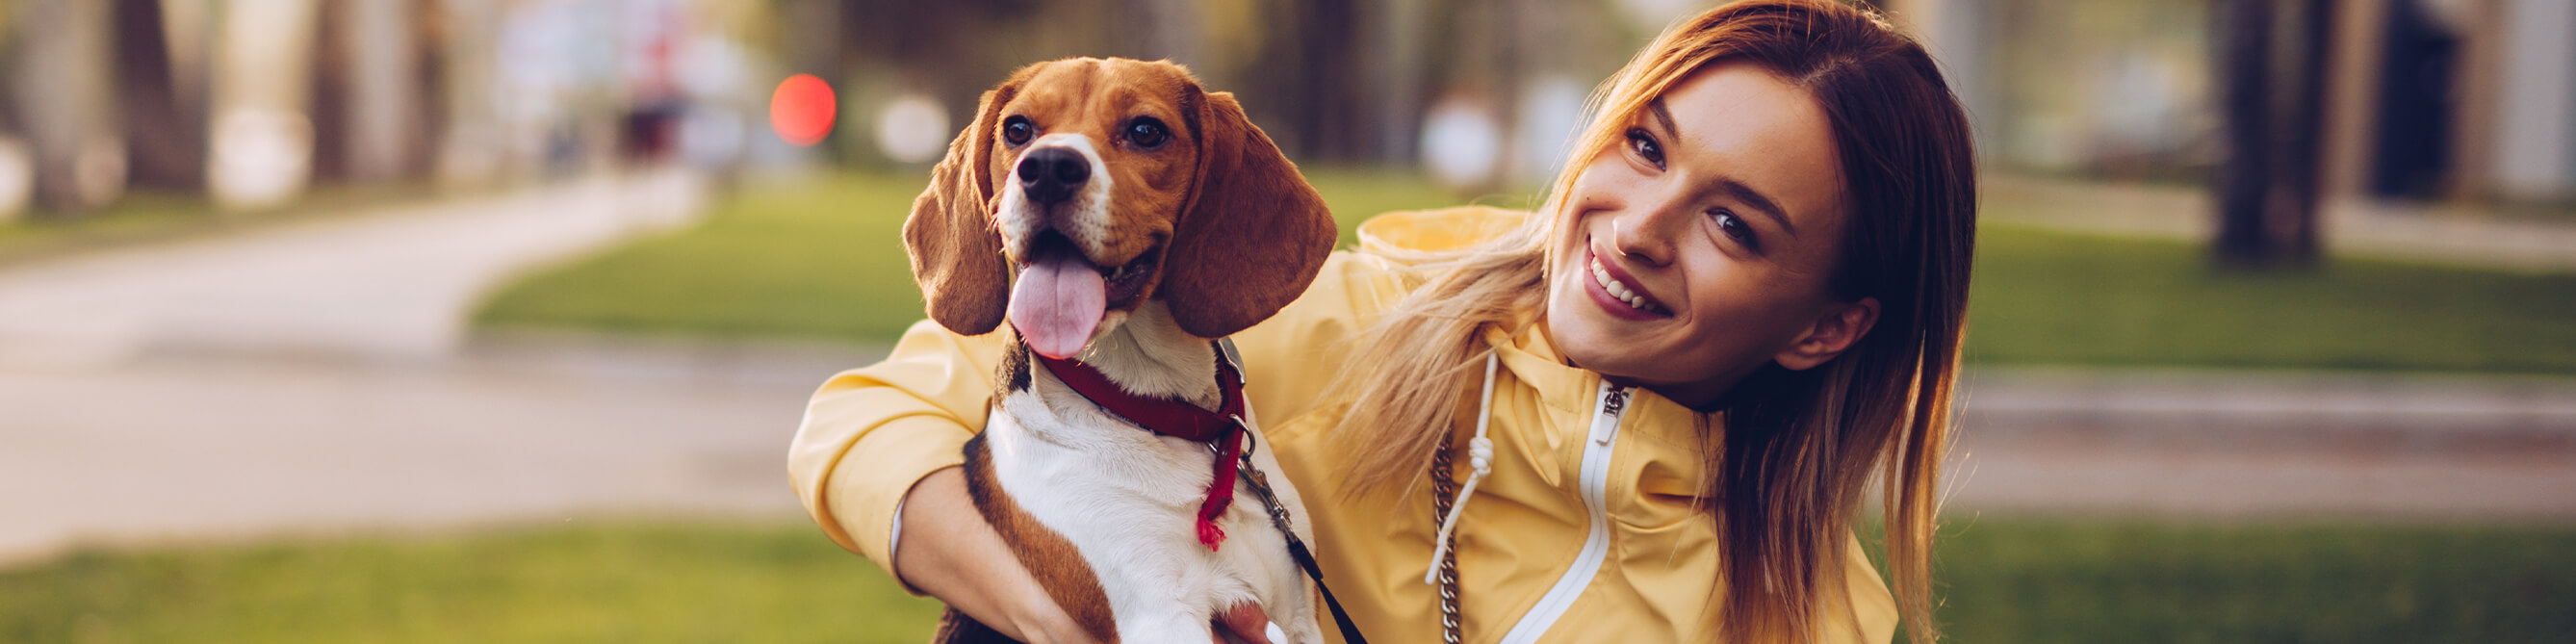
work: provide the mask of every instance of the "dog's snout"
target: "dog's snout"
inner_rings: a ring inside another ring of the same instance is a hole
[[[1079,152],[1070,148],[1050,147],[1031,151],[1018,164],[1016,173],[1029,200],[1041,204],[1056,204],[1067,200],[1088,181],[1091,171],[1089,161]]]

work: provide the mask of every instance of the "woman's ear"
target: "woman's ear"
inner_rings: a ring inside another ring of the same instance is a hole
[[[1865,297],[1856,302],[1830,305],[1790,347],[1775,355],[1775,361],[1787,370],[1805,370],[1826,363],[1851,347],[1872,328],[1880,311],[1880,302],[1873,297]]]
[[[1230,92],[1203,93],[1193,123],[1200,146],[1199,165],[1190,194],[1177,221],[1160,288],[1179,327],[1195,337],[1214,338],[1230,335],[1271,316],[1301,294],[1318,273],[1338,236],[1336,224],[1322,199],[1264,132],[1251,124]]]
[[[902,230],[914,277],[921,288],[929,317],[954,332],[978,336],[999,326],[1008,305],[1009,275],[999,233],[991,220],[994,196],[992,152],[997,112],[1017,94],[1018,78],[982,95],[975,120],[953,140],[948,153],[935,167],[931,184],[917,197]]]

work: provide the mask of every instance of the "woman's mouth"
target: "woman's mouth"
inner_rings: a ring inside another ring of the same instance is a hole
[[[1594,285],[1612,300],[1627,307],[1630,311],[1654,317],[1671,316],[1670,311],[1660,303],[1624,283],[1595,255],[1587,252],[1587,267]]]

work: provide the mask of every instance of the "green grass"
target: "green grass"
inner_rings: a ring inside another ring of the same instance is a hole
[[[2531,275],[2341,258],[2309,271],[2238,273],[2213,271],[2200,247],[2190,244],[2054,233],[1992,223],[1982,229],[1966,357],[1983,364],[2130,365],[2512,372],[2576,374],[2576,275]],[[802,187],[748,189],[716,209],[706,222],[686,232],[648,239],[524,281],[501,292],[477,317],[485,325],[564,327],[652,333],[887,341],[923,314],[897,235],[921,177],[852,174]],[[1356,221],[1379,212],[1450,205],[1460,201],[1416,177],[1346,169],[1317,169],[1309,176],[1342,219],[1346,243]],[[1500,205],[1525,205],[1505,196],[1479,200]]]
[[[777,524],[594,523],[466,536],[82,552],[35,565],[0,571],[0,642],[925,642],[939,607],[932,601],[908,597],[872,565],[833,546],[807,523]],[[1947,527],[1936,563],[1950,642],[2547,642],[2576,631],[2576,528],[2292,525],[2177,525],[1989,519]]]
[[[607,524],[411,540],[385,539],[79,553],[31,567],[0,571],[0,642],[93,643],[126,642],[776,642],[928,642],[939,605],[908,596],[868,562],[838,549],[808,523],[770,525]]]
[[[630,332],[890,339],[924,312],[900,242],[901,224],[921,180],[854,173],[796,187],[748,187],[714,209],[701,224],[682,232],[645,239],[567,267],[538,274],[499,293],[477,315],[481,322],[509,326],[581,327]]]
[[[916,175],[842,174],[799,187],[749,187],[713,210],[703,223],[687,231],[643,240],[559,269],[537,274],[496,294],[476,316],[485,325],[584,328],[628,332],[725,336],[772,336],[889,341],[925,314],[900,241],[901,224],[926,180]],[[1456,202],[1416,179],[1383,173],[1319,170],[1312,177],[1338,215],[1436,207]],[[1343,239],[1349,244],[1357,219],[1343,220]]]
[[[2534,275],[2345,258],[2305,271],[2231,272],[2213,269],[2203,248],[2186,243],[2119,239],[1990,226],[1980,234],[1966,356],[1972,362],[2009,364],[2130,365],[2576,373],[2576,274]]]
[[[1945,529],[1936,557],[1936,575],[1945,598],[1940,617],[1956,642],[2186,643],[2191,642],[2563,642],[2576,633],[2576,543],[2576,531],[2566,527],[2294,526],[2240,526],[1985,520]]]

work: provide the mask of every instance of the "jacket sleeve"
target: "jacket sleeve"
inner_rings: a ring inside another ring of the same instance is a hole
[[[805,509],[835,542],[878,563],[891,575],[890,539],[900,501],[916,482],[934,471],[962,463],[962,445],[985,426],[995,366],[1001,352],[1002,333],[962,337],[926,320],[912,326],[883,362],[834,375],[813,395],[790,449],[787,470]]]

